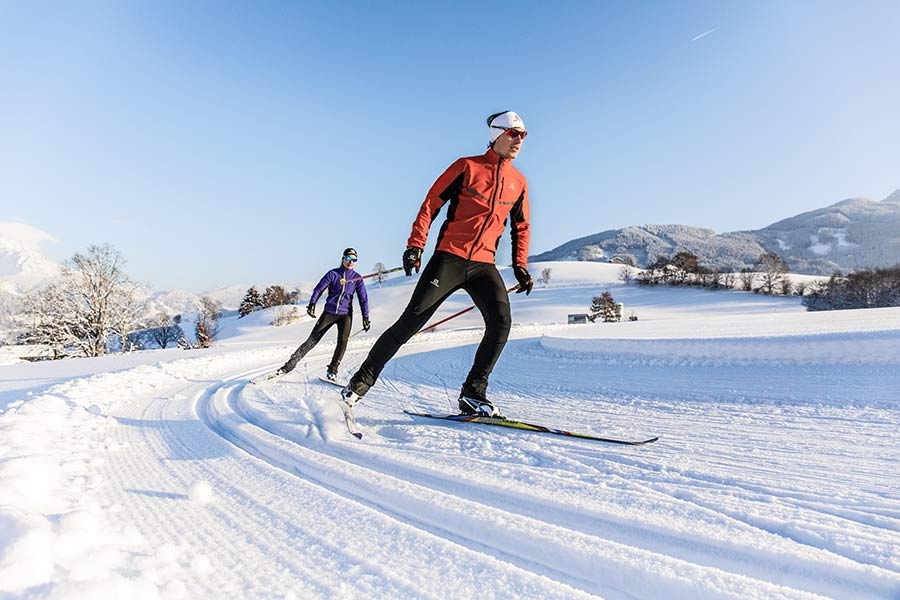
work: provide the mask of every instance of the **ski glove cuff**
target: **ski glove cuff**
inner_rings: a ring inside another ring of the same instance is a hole
[[[369,331],[371,325],[368,317],[363,317],[362,324],[364,331]]]
[[[421,248],[410,246],[404,252],[402,258],[403,268],[407,276],[411,276],[414,268],[417,274],[421,266],[421,258],[423,251]]]
[[[307,313],[310,317],[315,318],[316,308],[314,304],[310,304],[307,308]]]
[[[515,266],[513,270],[519,286],[515,293],[525,292],[527,297],[533,289],[533,280],[526,268],[521,266]]]

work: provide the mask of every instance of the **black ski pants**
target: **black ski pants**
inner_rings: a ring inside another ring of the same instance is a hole
[[[485,330],[475,354],[473,365],[463,384],[463,392],[470,397],[481,398],[485,396],[489,376],[507,341],[511,323],[510,304],[503,280],[494,264],[469,261],[446,252],[436,252],[424,268],[407,306],[397,321],[382,334],[373,346],[364,362],[350,380],[350,389],[361,396],[374,384],[386,364],[408,340],[422,328],[446,299],[457,290],[462,289],[468,293],[481,313],[485,324]]]
[[[336,373],[345,353],[352,326],[352,315],[341,315],[325,312],[316,322],[307,340],[297,348],[286,363],[282,366],[281,371],[288,372],[293,370],[301,359],[318,344],[327,331],[335,324],[338,328],[338,335],[336,345],[331,362],[328,366],[328,371]]]

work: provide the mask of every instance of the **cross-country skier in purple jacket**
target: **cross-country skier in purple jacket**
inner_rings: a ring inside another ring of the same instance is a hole
[[[352,325],[352,301],[354,294],[358,295],[358,300],[362,314],[363,329],[368,331],[370,327],[368,299],[364,281],[361,275],[353,269],[358,259],[356,249],[345,248],[340,266],[326,272],[312,292],[306,312],[315,319],[316,304],[322,293],[327,290],[327,296],[324,312],[313,328],[307,340],[301,344],[288,360],[275,374],[289,373],[305,355],[316,346],[331,326],[336,324],[338,328],[338,338],[332,359],[327,368],[327,379],[335,382],[339,365],[345,353]]]

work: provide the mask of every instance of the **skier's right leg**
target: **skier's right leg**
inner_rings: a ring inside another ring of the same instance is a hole
[[[340,318],[335,321],[337,328],[337,339],[331,362],[327,366],[327,374],[328,379],[334,381],[340,364],[345,354],[352,327],[352,315],[340,315]]]

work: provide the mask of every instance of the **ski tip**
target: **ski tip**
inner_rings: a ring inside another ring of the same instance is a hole
[[[360,440],[363,438],[363,434],[360,432],[351,432],[351,433],[356,439]]]

